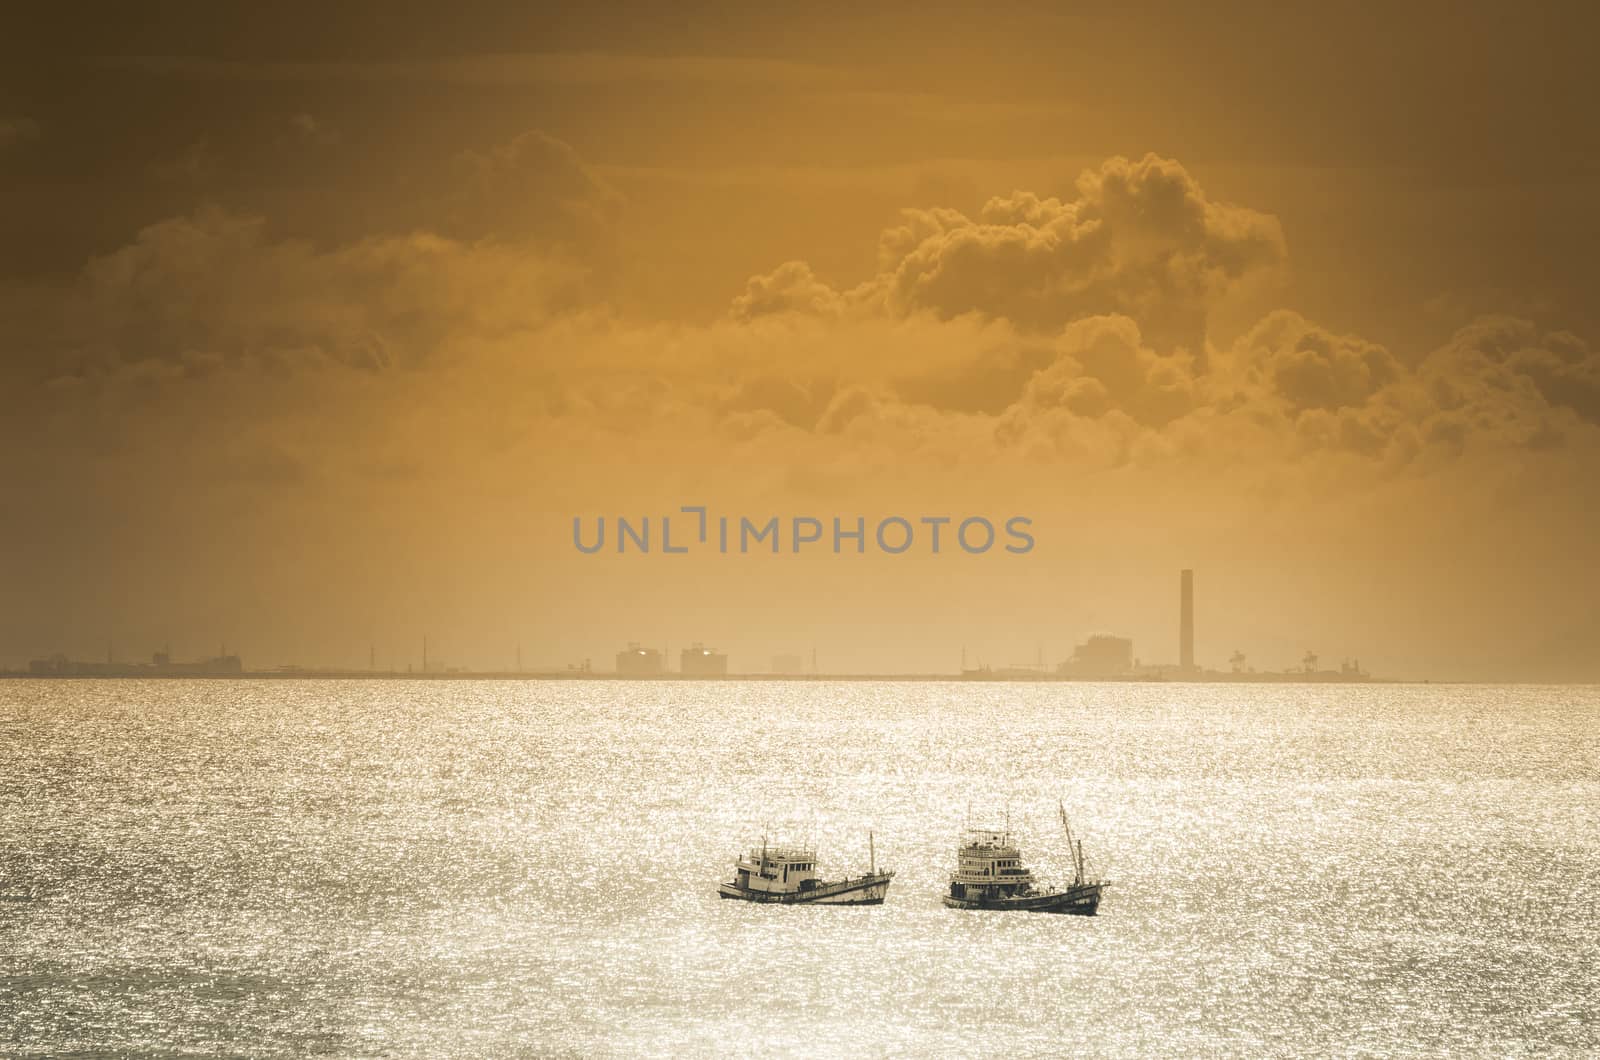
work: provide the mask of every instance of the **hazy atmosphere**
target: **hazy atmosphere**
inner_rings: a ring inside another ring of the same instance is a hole
[[[0,445],[7,477],[0,493],[0,667],[55,653],[96,658],[239,651],[249,666],[408,666],[428,643],[440,664],[482,669],[608,662],[624,643],[716,645],[743,671],[815,649],[824,672],[954,671],[961,661],[1055,660],[1098,630],[1130,636],[1144,661],[1176,660],[1179,568],[1195,569],[1197,660],[1220,668],[1236,648],[1262,668],[1352,656],[1378,676],[1443,680],[1600,680],[1600,302],[1600,125],[1593,118],[1595,17],[1587,6],[1022,5],[962,14],[841,6],[772,13],[747,5],[537,12],[525,4],[341,7],[286,3],[257,9],[195,4],[147,25],[138,7],[12,16],[0,47]],[[868,549],[761,552],[579,552],[572,520],[657,519],[697,504],[728,517],[868,521]],[[871,548],[871,525],[891,517],[1031,518],[1030,552]]]

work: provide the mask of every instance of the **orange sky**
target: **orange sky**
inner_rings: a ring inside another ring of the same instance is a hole
[[[1197,569],[1199,661],[1218,667],[1239,647],[1261,668],[1353,655],[1381,675],[1443,679],[1600,679],[1593,521],[1600,477],[1600,321],[1595,308],[1600,126],[1591,116],[1586,7],[1434,4],[1329,13],[1267,5],[1131,5],[1108,14],[1041,4],[974,13],[821,9],[770,15],[735,6],[532,14],[515,4],[423,12],[286,5],[255,13],[194,7],[38,25],[0,45],[0,306],[7,485],[1,497],[0,666],[60,650],[79,657],[240,649],[249,665],[415,663],[426,631],[435,661],[478,667],[608,660],[624,642],[717,644],[746,671],[815,647],[825,670],[953,670],[963,648],[991,663],[1060,658],[1091,631],[1124,632],[1146,662],[1176,659],[1176,570]],[[1030,516],[1038,544],[1028,555],[581,556],[570,544],[573,516],[662,515],[690,503],[735,516]]]

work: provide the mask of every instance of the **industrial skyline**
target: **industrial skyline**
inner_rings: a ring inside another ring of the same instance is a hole
[[[817,666],[817,648],[811,648],[809,670],[803,655],[784,653],[773,655],[769,667],[735,667],[727,653],[698,640],[680,650],[674,667],[671,650],[632,641],[615,653],[613,669],[595,669],[590,658],[524,669],[520,643],[514,648],[515,666],[485,670],[429,659],[429,637],[422,637],[420,666],[377,668],[376,645],[369,645],[366,667],[310,667],[290,662],[248,671],[237,654],[228,655],[225,644],[218,656],[190,662],[174,662],[169,648],[154,654],[150,662],[116,662],[109,647],[105,662],[69,660],[63,653],[32,660],[23,674],[36,677],[289,675],[293,676],[381,674],[385,676],[475,676],[486,672],[500,676],[563,677],[579,676],[640,678],[691,677],[853,676],[850,670],[828,675]],[[1319,656],[1308,649],[1298,666],[1286,665],[1275,671],[1259,671],[1246,665],[1246,655],[1236,647],[1229,657],[1229,670],[1198,665],[1195,656],[1195,572],[1187,567],[1179,572],[1179,621],[1176,664],[1137,657],[1134,639],[1113,633],[1092,633],[1058,664],[1047,666],[1042,641],[1037,644],[1037,662],[993,667],[980,661],[970,668],[964,646],[960,668],[953,673],[885,668],[863,672],[860,676],[887,674],[995,680],[1274,680],[1367,680],[1371,677],[1347,657],[1338,670],[1319,670]]]

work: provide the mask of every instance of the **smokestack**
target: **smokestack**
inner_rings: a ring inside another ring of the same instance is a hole
[[[1194,669],[1194,648],[1193,571],[1185,568],[1181,571],[1180,592],[1180,668],[1186,671]]]

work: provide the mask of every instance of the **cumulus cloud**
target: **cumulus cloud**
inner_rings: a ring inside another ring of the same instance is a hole
[[[518,135],[506,143],[482,152],[467,152],[458,159],[458,185],[448,198],[442,223],[449,234],[465,238],[533,239],[570,245],[583,244],[602,236],[616,220],[623,198],[597,175],[570,145],[535,129]]]
[[[1374,394],[1400,377],[1400,364],[1387,349],[1356,336],[1334,334],[1289,311],[1278,311],[1268,315],[1235,345],[1237,362],[1249,379],[1289,403],[1296,410],[1315,409],[1332,410],[1365,405]]]
[[[790,261],[770,273],[753,277],[747,283],[745,291],[734,299],[730,312],[736,320],[749,320],[761,316],[795,312],[827,318],[840,316],[846,301],[835,291],[816,277],[808,264],[802,261]]]
[[[842,378],[833,407],[804,414],[827,432],[867,415],[881,419],[896,405],[995,417],[995,438],[1004,446],[1037,446],[1045,436],[1078,451],[1083,433],[1098,434],[1097,453],[1193,451],[1203,436],[1297,453],[1324,451],[1372,459],[1393,470],[1430,453],[1460,455],[1472,447],[1548,448],[1560,444],[1571,424],[1600,422],[1600,359],[1579,337],[1510,318],[1479,319],[1429,355],[1403,357],[1362,336],[1333,331],[1288,310],[1270,312],[1214,360],[1205,339],[1208,313],[1232,291],[1275,272],[1285,261],[1284,239],[1274,217],[1212,200],[1178,163],[1148,155],[1136,162],[1117,157],[1079,177],[1073,197],[1057,198],[1022,192],[990,200],[974,219],[952,209],[913,209],[880,235],[878,273],[854,289],[835,289],[797,260],[750,281],[729,312],[736,322],[787,316],[823,321],[843,335],[876,320],[991,321],[985,334],[968,334],[963,354],[924,358],[877,377]]]
[[[580,223],[605,223],[621,203],[566,144],[533,132],[468,160],[473,201],[527,205],[523,229],[375,236],[331,248],[274,236],[264,219],[212,208],[150,225],[123,248],[90,260],[71,288],[50,298],[9,299],[25,309],[18,344],[60,388],[114,380],[151,389],[244,370],[287,378],[333,368],[375,377],[415,368],[466,406],[495,408],[471,427],[505,439],[543,430],[702,442],[720,455],[730,446],[803,445],[811,462],[843,459],[862,445],[910,459],[1075,461],[1096,466],[1176,460],[1226,462],[1323,453],[1373,462],[1388,471],[1489,446],[1550,450],[1600,421],[1600,371],[1594,351],[1577,337],[1505,317],[1477,321],[1428,356],[1404,358],[1360,336],[1334,332],[1290,311],[1271,312],[1226,349],[1198,348],[1196,334],[1215,298],[1282,260],[1282,240],[1271,217],[1210,201],[1181,166],[1156,158],[1114,159],[1079,179],[1076,197],[1060,199],[1020,192],[989,202],[975,220],[949,209],[911,211],[879,237],[880,271],[856,289],[835,289],[798,260],[750,280],[725,317],[707,324],[627,323],[594,308],[591,265],[564,250]],[[416,452],[373,454],[361,466],[421,465]]]
[[[514,248],[467,244],[427,234],[371,239],[326,251],[304,241],[271,239],[265,220],[212,208],[148,226],[127,246],[89,261],[73,288],[35,306],[34,349],[43,356],[46,376],[86,377],[128,370],[137,365],[193,376],[243,361],[285,370],[327,362],[373,371],[445,357],[460,343],[533,327],[559,306],[582,277],[573,267]]]
[[[1571,332],[1541,330],[1532,322],[1510,317],[1484,317],[1459,330],[1446,345],[1435,351],[1421,364],[1421,375],[1441,404],[1453,408],[1497,394],[1512,395],[1532,389],[1549,405],[1570,410],[1587,423],[1600,423],[1600,354]]]
[[[1191,357],[1159,355],[1144,342],[1138,324],[1125,316],[1087,318],[1065,327],[1052,346],[1053,362],[1032,375],[1014,403],[998,418],[994,434],[1000,445],[1029,447],[1045,441],[1063,451],[1083,451],[1086,444],[1104,457],[1127,458],[1130,444],[1141,434],[1158,430],[1196,409],[1199,398]]]
[[[1542,330],[1530,322],[1508,317],[1484,317],[1462,328],[1411,367],[1383,347],[1357,336],[1336,334],[1292,312],[1278,310],[1240,338],[1205,382],[1213,409],[1244,409],[1261,419],[1279,418],[1299,447],[1360,453],[1396,467],[1424,454],[1429,446],[1456,456],[1474,449],[1548,449],[1562,445],[1571,429],[1600,419],[1600,359],[1583,340],[1567,332]]]
[[[1278,269],[1286,259],[1283,235],[1275,217],[1209,199],[1188,171],[1175,161],[1148,155],[1136,162],[1118,156],[1079,177],[1074,195],[1063,199],[1021,191],[989,200],[974,219],[952,209],[911,210],[879,239],[879,272],[870,282],[845,295],[823,290],[808,275],[804,297],[769,302],[775,308],[811,311],[836,308],[839,298],[869,302],[899,316],[925,312],[946,319],[970,313],[1007,319],[1025,330],[1048,331],[1087,316],[1112,313],[1131,317],[1159,349],[1183,348],[1203,357],[1206,319],[1215,303],[1240,285]],[[789,290],[802,275],[796,262],[751,283],[763,289]]]

